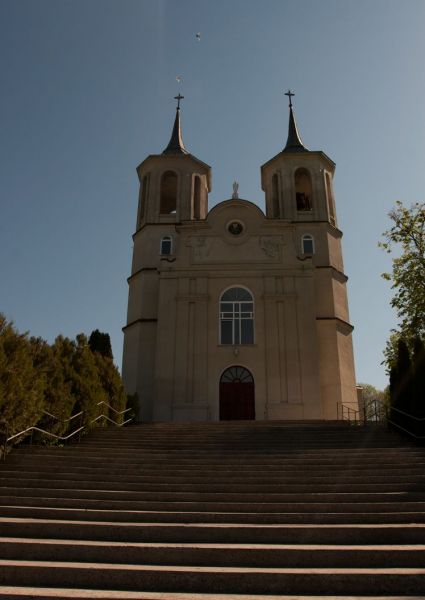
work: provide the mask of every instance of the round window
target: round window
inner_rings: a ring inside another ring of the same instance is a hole
[[[240,235],[243,231],[244,228],[242,223],[241,223],[237,221],[233,221],[229,223],[227,228],[229,233],[236,236],[236,235]]]

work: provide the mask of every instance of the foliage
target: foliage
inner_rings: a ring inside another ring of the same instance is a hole
[[[393,363],[398,339],[401,335],[411,351],[414,338],[419,336],[424,339],[425,333],[425,203],[415,203],[408,209],[398,200],[395,207],[389,214],[392,221],[392,227],[383,233],[383,239],[379,245],[388,253],[392,253],[395,246],[401,249],[401,255],[392,259],[392,273],[386,273],[382,275],[386,280],[391,281],[394,292],[391,304],[396,311],[400,321],[398,330],[389,341],[385,354],[385,360],[389,369]]]
[[[137,419],[139,412],[139,400],[137,392],[133,394],[127,394],[127,399],[126,408],[130,408],[132,410],[127,414],[127,418],[135,418]]]
[[[91,334],[88,342],[90,348],[92,352],[96,352],[107,358],[113,359],[111,343],[109,334],[100,332],[97,328]]]
[[[384,391],[379,390],[370,384],[364,383],[357,384],[362,388],[362,396],[364,407],[366,421],[373,421],[382,420],[385,418],[387,398]]]
[[[108,414],[107,406],[98,404],[103,402],[110,405],[117,411],[124,410],[127,400],[121,378],[117,368],[113,363],[108,334],[100,334],[101,343],[93,352],[85,334],[79,334],[74,341],[59,335],[51,346],[41,338],[31,338],[26,334],[21,334],[0,313],[0,443],[11,435],[34,425],[60,436],[64,436],[76,430],[80,425],[93,426],[93,422],[101,413]],[[36,441],[51,442],[52,438],[34,433]],[[109,417],[116,421],[121,421],[112,410]],[[84,415],[75,419],[69,418],[84,410]]]
[[[391,405],[394,409],[391,415],[391,419],[410,432],[421,436],[425,435],[425,423],[419,419],[425,419],[425,347],[423,341],[418,337],[413,340],[413,350],[410,351],[408,345],[401,337],[398,341],[396,359],[390,369],[390,399]]]
[[[411,406],[411,363],[409,350],[405,341],[401,338],[399,338],[397,344],[397,350],[396,361],[392,366],[390,372],[390,393],[391,405],[401,410],[408,412],[410,412]]]
[[[127,401],[123,383],[117,367],[113,363],[112,359],[96,352],[94,356],[102,387],[106,395],[107,401],[112,408],[109,412],[109,418],[121,424],[123,420],[123,415],[116,414],[125,410]]]
[[[77,400],[75,408],[77,412],[84,410],[84,424],[89,425],[99,414],[99,409],[98,404],[102,402],[107,402],[108,398],[101,382],[94,354],[91,352],[87,338],[83,333],[76,336],[76,345],[72,363],[75,372],[75,376],[72,385],[72,390]]]
[[[7,322],[4,316],[0,314],[0,435],[4,438],[24,430],[38,419],[44,406],[44,393],[46,385],[45,369],[37,369],[34,360],[31,346],[27,334],[20,334],[11,323]]]

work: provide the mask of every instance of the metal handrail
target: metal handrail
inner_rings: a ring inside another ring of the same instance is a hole
[[[98,406],[99,406],[103,404],[107,406],[110,409],[116,414],[124,414],[129,411],[133,409],[129,408],[122,411],[118,411],[111,406],[111,405],[104,401],[101,401],[95,405]]]
[[[86,411],[81,411],[78,413],[77,413],[66,419],[63,419],[47,411],[43,410],[42,413],[59,421],[63,423],[69,422],[76,418],[77,417],[83,414]]]
[[[45,435],[47,435],[57,440],[66,441],[68,440],[78,433],[80,433],[87,428],[87,424],[81,426],[71,433],[66,436],[61,436],[35,426],[31,426],[5,439],[3,446],[3,456],[5,459],[8,443],[11,441],[27,433],[36,431]],[[102,419],[106,420],[115,425],[120,427],[127,424],[132,421],[134,417],[132,417],[120,423],[112,419],[103,413],[91,421],[90,420],[89,426]],[[43,410],[42,413],[47,415],[63,423],[69,422],[88,411],[83,410],[67,419],[62,419],[53,414]],[[105,405],[117,415],[122,415],[127,413],[132,410],[131,408],[125,409],[122,411],[118,411],[108,403],[104,401],[101,401],[95,405],[98,406]]]
[[[107,416],[103,414],[101,415],[100,415],[92,421],[91,422],[90,424],[92,424],[103,418],[117,426],[121,427],[122,426],[132,421],[133,419],[133,417],[132,417],[121,423],[119,423],[115,421]]]
[[[407,429],[395,421],[388,417],[387,422],[412,437],[418,440],[425,440],[425,435],[418,435]],[[394,411],[414,421],[421,422],[425,422],[425,417],[418,417],[392,406],[389,412]]]
[[[37,431],[44,434],[48,435],[57,439],[65,441],[69,439],[77,433],[84,429],[86,426],[82,426],[67,436],[60,436],[46,430],[40,428],[36,426],[32,426],[18,433],[13,435],[6,439],[6,444],[16,438],[22,435],[31,431]]]
[[[393,410],[410,418],[419,421],[425,421],[425,417],[417,417],[411,414],[401,410],[391,405],[390,410]]]
[[[338,420],[347,420],[350,422],[354,421],[357,424],[359,421],[359,411],[350,407],[346,405],[337,403],[337,416]],[[355,414],[354,415],[354,419],[351,419],[351,413]],[[341,407],[341,415],[340,417],[339,411],[339,407]],[[347,419],[345,416],[346,412],[348,417]]]

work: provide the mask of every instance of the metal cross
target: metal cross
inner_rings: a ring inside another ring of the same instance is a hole
[[[284,94],[287,95],[289,99],[289,107],[292,107],[292,104],[291,97],[295,95],[295,94],[290,91],[290,89],[287,90],[289,91]]]
[[[184,97],[184,95],[183,97],[180,93],[175,97],[174,97],[178,102],[177,106],[177,110],[181,109],[180,108],[180,100],[185,98]]]

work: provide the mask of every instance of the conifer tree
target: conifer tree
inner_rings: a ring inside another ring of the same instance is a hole
[[[412,363],[412,387],[413,405],[412,409],[414,415],[421,418],[425,418],[425,347],[423,341],[418,337],[416,337],[413,344]]]
[[[89,338],[89,346],[92,352],[98,352],[103,356],[111,359],[113,358],[112,351],[111,343],[109,334],[101,332],[96,328],[91,334]]]
[[[27,334],[19,334],[12,323],[7,322],[6,318],[0,314],[0,431],[3,439],[21,431],[35,424],[39,417],[43,408],[44,400],[45,378],[43,373],[38,372],[35,366],[30,342]]]
[[[392,375],[390,382],[391,404],[398,409],[410,414],[412,407],[412,373],[410,356],[408,347],[405,341],[400,338],[397,344],[397,351],[396,362],[392,370]]]
[[[71,341],[59,335],[52,346],[43,340],[31,340],[34,346],[37,341],[38,351],[37,368],[45,373],[46,381],[44,410],[57,418],[44,414],[39,424],[41,428],[45,429],[57,435],[62,436],[76,429],[79,424],[78,420],[73,422],[67,421],[72,415],[76,399],[72,393],[72,356],[75,350]]]
[[[112,359],[96,352],[94,355],[101,383],[104,390],[107,396],[109,405],[115,410],[109,410],[109,418],[119,423],[123,422],[123,416],[116,413],[115,411],[121,412],[125,409],[127,401],[123,383],[117,367],[113,363]]]
[[[101,402],[107,402],[108,398],[105,392],[100,379],[95,357],[89,347],[87,337],[83,334],[78,334],[76,340],[75,353],[73,359],[73,366],[75,373],[75,377],[72,391],[76,398],[76,411],[81,410],[85,410],[84,421],[87,426],[91,425],[93,420],[101,414],[104,410],[103,406],[97,406]]]

